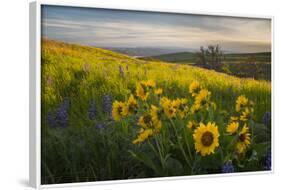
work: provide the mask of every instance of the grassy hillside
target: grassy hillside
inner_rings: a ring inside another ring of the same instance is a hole
[[[255,57],[256,60],[255,61],[259,63],[271,63],[271,52],[263,52],[259,53],[247,53],[241,54],[243,53],[237,54],[225,54],[225,58],[226,62],[230,62],[233,63],[237,62],[239,63],[243,62],[247,63],[247,60],[251,57]]]
[[[263,52],[259,53],[247,53],[227,54],[227,52],[224,56],[224,61],[227,62],[236,63],[240,63],[242,62],[247,63],[247,61],[249,58],[254,56],[256,60],[256,62],[261,63],[270,63],[271,61],[271,52]],[[159,55],[150,57],[152,59],[164,61],[168,62],[179,63],[195,63],[196,61],[196,53],[190,52],[178,52],[180,53],[175,53]],[[145,59],[149,59],[149,57],[147,58],[142,58]]]
[[[165,89],[171,91],[172,87],[177,89],[175,96],[180,96],[185,94],[189,84],[196,79],[213,92],[214,98],[220,100],[225,99],[219,106],[227,106],[227,101],[232,101],[236,98],[237,94],[244,94],[260,104],[255,106],[258,111],[256,115],[259,120],[264,112],[270,108],[270,100],[271,82],[259,81],[248,79],[242,79],[217,72],[186,65],[177,65],[161,62],[146,61],[133,58],[128,56],[97,48],[61,43],[53,41],[43,41],[42,57],[43,67],[42,86],[46,87],[43,92],[43,102],[52,105],[58,104],[65,97],[74,96],[78,93],[82,99],[87,102],[96,97],[101,97],[105,94],[111,94],[114,99],[119,98],[123,98],[134,90],[136,82],[145,79],[154,79]],[[120,67],[123,71],[124,78],[120,74]]]
[[[134,94],[138,81],[151,79],[157,82],[157,86],[163,89],[163,95],[170,98],[187,97],[189,85],[194,81],[199,81],[203,87],[208,89],[211,93],[211,100],[217,104],[215,115],[222,115],[226,118],[233,114],[237,97],[242,94],[254,102],[253,122],[261,122],[265,112],[271,110],[271,83],[266,81],[260,81],[249,79],[242,79],[213,71],[187,65],[135,59],[131,57],[103,49],[59,42],[48,40],[42,40],[42,158],[42,184],[58,183],[135,178],[178,175],[189,175],[190,171],[181,162],[174,159],[168,159],[170,165],[164,170],[160,170],[133,157],[138,154],[131,154],[132,151],[147,151],[148,146],[136,146],[131,143],[137,133],[136,122],[127,120],[120,122],[114,122],[111,117],[111,105],[114,100],[122,101],[127,100],[130,94]],[[199,173],[218,172],[217,168],[211,170],[201,167]],[[220,118],[220,129],[223,129],[228,121]],[[182,167],[175,172],[170,172],[173,168]],[[219,167],[213,163],[209,163],[210,166]],[[146,159],[153,159],[149,155]],[[220,164],[225,161],[214,162]],[[249,170],[245,166],[243,170]],[[142,155],[143,160],[145,155]]]

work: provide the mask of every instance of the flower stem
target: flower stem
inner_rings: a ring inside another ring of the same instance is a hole
[[[190,155],[190,160],[193,160],[193,156],[192,155],[190,146],[188,141],[186,135],[184,137],[186,145],[188,149],[189,157]]]
[[[189,159],[186,154],[180,141],[178,133],[175,125],[173,121],[170,119],[170,123],[171,123],[175,132],[176,137],[178,145],[187,163],[192,170],[192,166]]]

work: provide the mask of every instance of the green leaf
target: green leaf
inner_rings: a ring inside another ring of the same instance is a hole
[[[162,173],[160,168],[156,166],[158,165],[156,164],[155,164],[151,158],[144,153],[139,152],[137,153],[130,150],[129,149],[129,153],[135,158],[146,165],[148,167],[154,171],[157,175],[161,175],[161,173]]]
[[[168,173],[170,175],[182,175],[183,173],[183,167],[181,163],[177,160],[171,157],[168,157],[167,161],[166,162]]]
[[[264,142],[270,140],[270,135],[271,137],[270,131],[265,125],[261,124],[254,124],[253,127],[255,142]]]
[[[256,153],[257,158],[259,158],[259,159],[264,156],[267,152],[271,145],[271,142],[263,142],[265,143],[261,143],[255,144],[253,145],[252,148]]]

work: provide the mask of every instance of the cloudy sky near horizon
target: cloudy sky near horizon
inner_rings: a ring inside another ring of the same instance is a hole
[[[42,37],[57,40],[68,42],[101,47],[147,47],[170,48],[178,48],[199,49],[200,46],[205,46],[209,44],[220,44],[225,51],[242,52],[260,52],[271,51],[271,21],[268,19],[261,19],[230,17],[209,16],[184,14],[175,14],[151,12],[131,11],[103,9],[64,7],[47,5],[42,7]]]

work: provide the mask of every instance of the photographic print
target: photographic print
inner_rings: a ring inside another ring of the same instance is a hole
[[[271,70],[272,66],[271,55],[271,19],[159,12],[46,5],[41,5],[41,181],[43,185],[52,184],[137,179],[182,176],[190,176],[248,172],[271,171]]]

